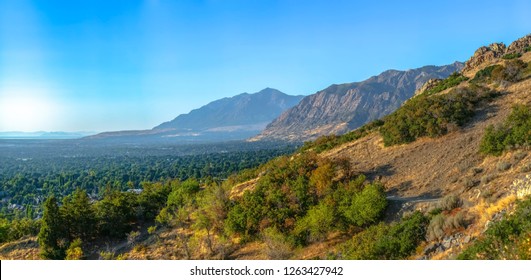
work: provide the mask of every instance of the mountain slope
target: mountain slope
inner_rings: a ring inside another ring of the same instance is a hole
[[[180,115],[173,120],[162,124],[154,128],[154,130],[166,129],[187,130],[201,130],[232,126],[259,126],[269,122],[278,116],[284,111],[297,104],[302,98],[302,96],[289,96],[275,89],[267,88],[253,94],[244,93],[233,97],[220,99],[212,102],[198,109],[193,110],[189,113]]]
[[[464,66],[459,61],[450,65],[442,66],[429,66],[405,71],[389,70],[361,82],[333,85],[312,95],[306,97],[296,106],[286,111],[266,127],[264,131],[252,140],[276,139],[281,140],[306,140],[315,138],[320,135],[333,134],[341,134],[358,127],[372,120],[383,117],[397,109],[404,101],[413,96],[414,92],[430,79],[437,78],[445,78],[454,72],[458,71]]]
[[[219,99],[186,114],[182,114],[171,121],[163,123],[150,130],[105,132],[90,138],[95,139],[106,139],[134,141],[140,140],[145,141],[208,141],[241,140],[255,135],[265,128],[265,126],[284,111],[297,104],[304,96],[291,96],[270,87],[253,94],[245,93],[228,98]]]

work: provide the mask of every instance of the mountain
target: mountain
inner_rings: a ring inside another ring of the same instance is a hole
[[[396,110],[404,101],[408,99],[426,82],[431,79],[442,79],[463,68],[463,63],[456,62],[450,65],[440,66],[427,66],[405,71],[389,70],[361,82],[332,85],[325,89],[303,98],[299,104],[285,112],[268,125],[262,133],[250,140],[281,140],[296,141],[313,139],[321,135],[334,134],[341,134],[358,127],[372,120],[380,118]]]
[[[54,132],[39,131],[35,132],[28,132],[11,131],[7,132],[0,132],[0,139],[76,139],[95,134],[95,132],[60,132],[62,131]]]
[[[263,130],[267,124],[277,117],[284,111],[295,106],[304,96],[291,96],[271,88],[266,88],[256,93],[244,93],[231,97],[220,99],[207,104],[186,114],[181,114],[171,121],[165,122],[150,130],[107,132],[89,138],[98,139],[164,141],[173,141],[177,140],[190,142],[205,141],[242,140],[257,134]]]

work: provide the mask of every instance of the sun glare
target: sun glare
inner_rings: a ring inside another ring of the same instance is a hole
[[[0,96],[0,131],[28,131],[49,130],[53,127],[57,112],[56,104],[55,104],[49,99],[39,96],[17,96],[10,95],[6,96]]]

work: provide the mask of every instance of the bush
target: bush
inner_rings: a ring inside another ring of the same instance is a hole
[[[452,234],[454,232],[465,227],[465,221],[463,212],[461,211],[455,213],[449,213],[447,214],[441,213],[432,217],[432,218],[428,226],[427,233],[426,237],[428,241],[440,240],[446,235]]]
[[[262,239],[266,246],[266,254],[269,259],[277,260],[288,259],[292,256],[292,245],[284,235],[279,231],[273,227],[271,228],[267,228],[263,231],[262,235]]]
[[[501,161],[503,162],[498,162],[496,166],[497,170],[501,172],[501,171],[505,171],[509,169],[511,166],[511,164],[507,162]]]
[[[531,142],[531,122],[531,107],[524,105],[516,105],[512,110],[510,115],[504,123],[496,128],[491,125],[486,128],[485,133],[480,144],[480,151],[483,153],[498,156],[502,154],[505,150],[516,147],[527,147]]]
[[[432,95],[434,96],[422,95],[418,96],[410,100],[396,111],[384,119],[385,123],[380,129],[385,146],[414,142],[417,138],[425,136],[432,137],[437,137],[448,133],[449,128],[453,126],[463,126],[474,114],[473,108],[475,103],[479,101],[479,93],[468,88],[466,89],[456,90],[444,95]]]
[[[454,87],[458,85],[462,82],[468,80],[468,78],[464,76],[460,73],[459,72],[455,72],[445,79],[441,81],[434,87],[430,89],[425,91],[423,94],[429,95],[441,92],[441,91]]]
[[[364,226],[378,222],[384,213],[387,206],[387,202],[382,184],[376,183],[367,185],[360,193],[355,194],[353,198],[345,203],[344,204],[340,211],[349,223],[358,226]]]
[[[502,55],[502,59],[510,60],[511,59],[519,58],[523,55],[519,53],[510,53],[512,54],[507,54],[503,56]]]
[[[462,200],[458,197],[454,195],[447,195],[449,196],[445,196],[439,203],[439,208],[443,209],[441,210],[449,211],[459,207],[462,205]]]
[[[399,223],[394,223],[390,225],[386,225],[382,223],[370,227],[360,233],[356,234],[351,240],[341,245],[339,249],[343,258],[348,259],[362,260],[373,259],[405,259],[413,253],[418,245],[425,239],[426,227],[428,219],[419,212],[416,212],[411,215],[402,219]]]
[[[318,205],[310,208],[307,213],[302,219],[298,220],[294,231],[295,235],[303,235],[309,242],[316,241],[320,241],[324,239],[327,235],[334,227],[336,223],[336,215],[333,208],[329,206],[324,203],[319,203]]]
[[[531,247],[529,241],[531,234],[531,198],[526,199],[518,202],[514,213],[506,217],[502,220],[491,224],[483,236],[478,239],[458,256],[458,259],[527,259],[531,258]]]

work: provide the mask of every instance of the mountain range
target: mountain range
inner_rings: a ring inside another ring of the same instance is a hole
[[[253,136],[259,133],[274,119],[284,111],[296,105],[303,97],[288,95],[278,90],[270,88],[266,88],[256,93],[244,93],[231,97],[220,99],[207,104],[186,114],[181,114],[171,121],[165,122],[149,130],[106,132],[86,138],[90,139],[97,139],[121,141],[168,141],[191,142],[207,142],[237,140],[242,140]]]
[[[441,66],[426,66],[405,71],[389,70],[361,82],[332,85],[327,88],[316,93],[305,97],[298,105],[286,111],[267,126],[263,132],[251,140],[282,140],[293,141],[310,140],[322,135],[335,134],[341,134],[359,127],[368,122],[382,117],[396,110],[403,102],[412,97],[417,89],[430,79],[442,79],[463,68],[464,64],[459,61],[449,65]]]

